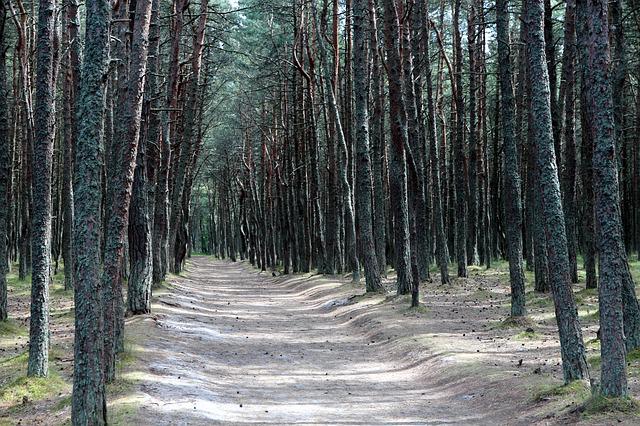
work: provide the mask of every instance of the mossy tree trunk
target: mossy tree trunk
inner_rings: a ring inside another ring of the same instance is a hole
[[[524,316],[526,312],[525,305],[525,287],[522,254],[522,214],[518,148],[515,136],[515,102],[512,84],[509,29],[508,0],[497,0],[496,8],[498,52],[499,58],[498,62],[500,85],[500,93],[502,94],[501,117],[504,158],[505,182],[505,208],[507,227],[507,253],[509,264],[511,291],[511,315],[515,317]]]
[[[34,112],[35,136],[32,155],[33,163],[32,189],[34,198],[39,201],[33,204],[31,249],[32,261],[31,309],[30,323],[28,376],[46,376],[48,372],[49,338],[49,288],[51,281],[51,241],[52,207],[51,183],[55,129],[55,83],[54,42],[56,5],[54,0],[41,0],[39,4],[38,21],[38,32],[36,56],[36,102]]]
[[[544,231],[547,236],[547,247],[549,266],[549,281],[553,292],[556,317],[559,329],[564,379],[566,383],[576,380],[588,378],[588,371],[584,344],[571,284],[568,253],[557,166],[555,159],[555,150],[551,119],[551,113],[549,80],[545,57],[543,28],[544,0],[527,0],[525,10],[524,22],[527,27],[527,58],[530,84],[535,85],[531,91],[531,121],[536,150],[538,187],[541,199],[541,212],[544,219]]]
[[[600,392],[606,396],[627,396],[625,331],[633,338],[633,330],[625,330],[623,305],[623,287],[631,281],[623,239],[616,154],[613,95],[611,85],[608,10],[608,1],[591,0],[577,4],[578,34],[582,74],[585,105],[590,134],[594,142],[593,171],[595,194],[595,211],[599,260],[599,300],[601,351],[601,381]]]
[[[107,172],[107,204],[106,208],[107,220],[105,234],[103,289],[109,288],[105,295],[111,299],[104,300],[105,310],[105,376],[107,381],[112,381],[115,376],[115,365],[116,353],[122,350],[123,346],[124,309],[122,297],[122,266],[124,257],[125,239],[129,224],[129,213],[133,184],[134,172],[140,134],[143,92],[145,85],[151,11],[151,0],[137,0],[135,6],[135,16],[132,33],[128,76],[121,75],[120,78],[127,78],[126,97],[123,101],[121,122],[117,124],[112,151],[115,159]]]
[[[87,0],[86,5],[86,29],[83,65],[78,103],[78,142],[75,155],[74,184],[74,249],[75,317],[74,371],[71,423],[75,425],[103,425],[107,423],[104,375],[104,352],[102,300],[101,259],[101,218],[103,153],[102,149],[103,131],[103,113],[105,105],[106,84],[104,77],[109,61],[109,29],[111,17],[111,6],[109,0]]]

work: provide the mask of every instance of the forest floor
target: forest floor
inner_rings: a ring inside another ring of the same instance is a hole
[[[452,285],[440,286],[437,275],[422,287],[421,308],[409,309],[409,298],[394,296],[394,277],[384,280],[389,294],[363,295],[363,285],[352,284],[347,277],[324,277],[312,274],[272,277],[270,272],[258,272],[249,265],[194,256],[182,277],[172,277],[165,287],[155,292],[152,315],[127,319],[125,353],[120,363],[119,380],[108,388],[111,425],[304,424],[613,424],[639,424],[640,414],[634,410],[601,413],[601,404],[584,405],[591,394],[584,383],[563,388],[556,326],[550,296],[528,291],[529,321],[514,325],[504,321],[509,311],[508,273],[505,263],[498,263],[493,269],[471,268],[471,278],[453,280]],[[52,290],[52,331],[51,378],[35,380],[25,378],[28,306],[28,287],[14,278],[10,285],[10,305],[15,319],[0,330],[0,425],[62,424],[69,423],[72,361],[73,313],[70,293],[62,290],[58,276]],[[597,292],[584,290],[580,283],[574,287],[593,376],[599,371],[599,343],[597,339]],[[631,394],[640,395],[640,355],[635,353],[628,358]],[[640,265],[632,264],[633,272],[640,272]]]

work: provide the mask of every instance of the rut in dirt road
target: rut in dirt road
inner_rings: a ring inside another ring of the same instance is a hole
[[[335,318],[331,308],[346,301],[319,299],[318,293],[340,284],[305,286],[305,278],[293,277],[288,280],[266,277],[242,265],[196,257],[191,264],[186,276],[175,280],[171,291],[158,297],[155,309],[156,327],[151,327],[141,341],[144,365],[138,412],[136,423],[160,425],[179,424],[240,424],[245,423],[298,424],[479,424],[487,420],[468,413],[448,392],[446,384],[430,388],[425,364],[414,359],[399,359],[388,353],[387,344],[373,341],[353,325]]]

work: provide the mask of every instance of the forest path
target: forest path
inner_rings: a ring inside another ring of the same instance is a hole
[[[127,420],[128,424],[170,425],[257,424],[477,424],[489,421],[458,398],[452,398],[444,384],[429,386],[423,375],[424,366],[414,358],[400,359],[385,350],[385,342],[377,344],[354,324],[336,319],[331,310],[345,302],[318,296],[341,283],[307,286],[303,277],[289,279],[271,278],[244,265],[200,257],[192,260],[185,276],[172,280],[172,290],[157,297],[153,319],[157,327],[133,327],[134,333],[146,334],[131,344],[142,345],[135,380],[140,383],[135,403],[135,419]],[[149,318],[136,324],[149,323]]]

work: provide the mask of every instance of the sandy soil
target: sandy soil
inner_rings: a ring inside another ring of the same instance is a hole
[[[503,321],[510,311],[507,264],[497,264],[495,269],[470,268],[471,276],[441,287],[437,278],[421,287],[421,309],[410,310],[408,297],[396,297],[392,275],[385,282],[387,294],[364,295],[363,283],[351,284],[348,277],[324,277],[313,274],[272,277],[271,273],[260,273],[248,265],[195,256],[182,277],[172,277],[165,288],[154,291],[153,314],[127,319],[125,351],[120,360],[118,380],[108,387],[110,425],[328,424],[355,425],[407,424],[540,425],[577,423],[591,425],[640,424],[638,414],[613,413],[584,417],[578,409],[589,393],[585,387],[563,389],[556,325],[550,296],[527,292],[528,322],[505,327]],[[28,317],[28,292],[24,283],[8,296],[17,331],[0,335],[0,425],[70,425],[73,318],[71,294],[56,287],[52,294],[52,343],[51,368],[56,380],[43,380],[41,397],[25,400],[21,392],[29,389],[11,384],[25,375]],[[574,287],[593,376],[597,380],[599,343],[595,338],[598,325],[596,291],[584,291],[582,282]],[[629,361],[630,394],[640,396],[640,355]],[[10,399],[2,396],[8,387],[13,390]]]
[[[128,329],[134,341],[145,342],[136,351],[139,361],[127,374],[139,384],[134,395],[120,402],[131,407],[126,424],[172,425],[247,424],[542,424],[575,422],[568,407],[554,407],[550,401],[533,402],[532,394],[538,386],[561,383],[557,341],[552,337],[530,341],[513,338],[520,330],[500,330],[495,327],[506,312],[504,289],[490,281],[462,280],[447,288],[429,284],[426,308],[409,311],[407,298],[380,295],[363,297],[361,288],[341,279],[330,279],[311,275],[273,278],[246,265],[195,257],[185,277],[175,279],[171,290],[157,298],[153,316],[131,322]]]

